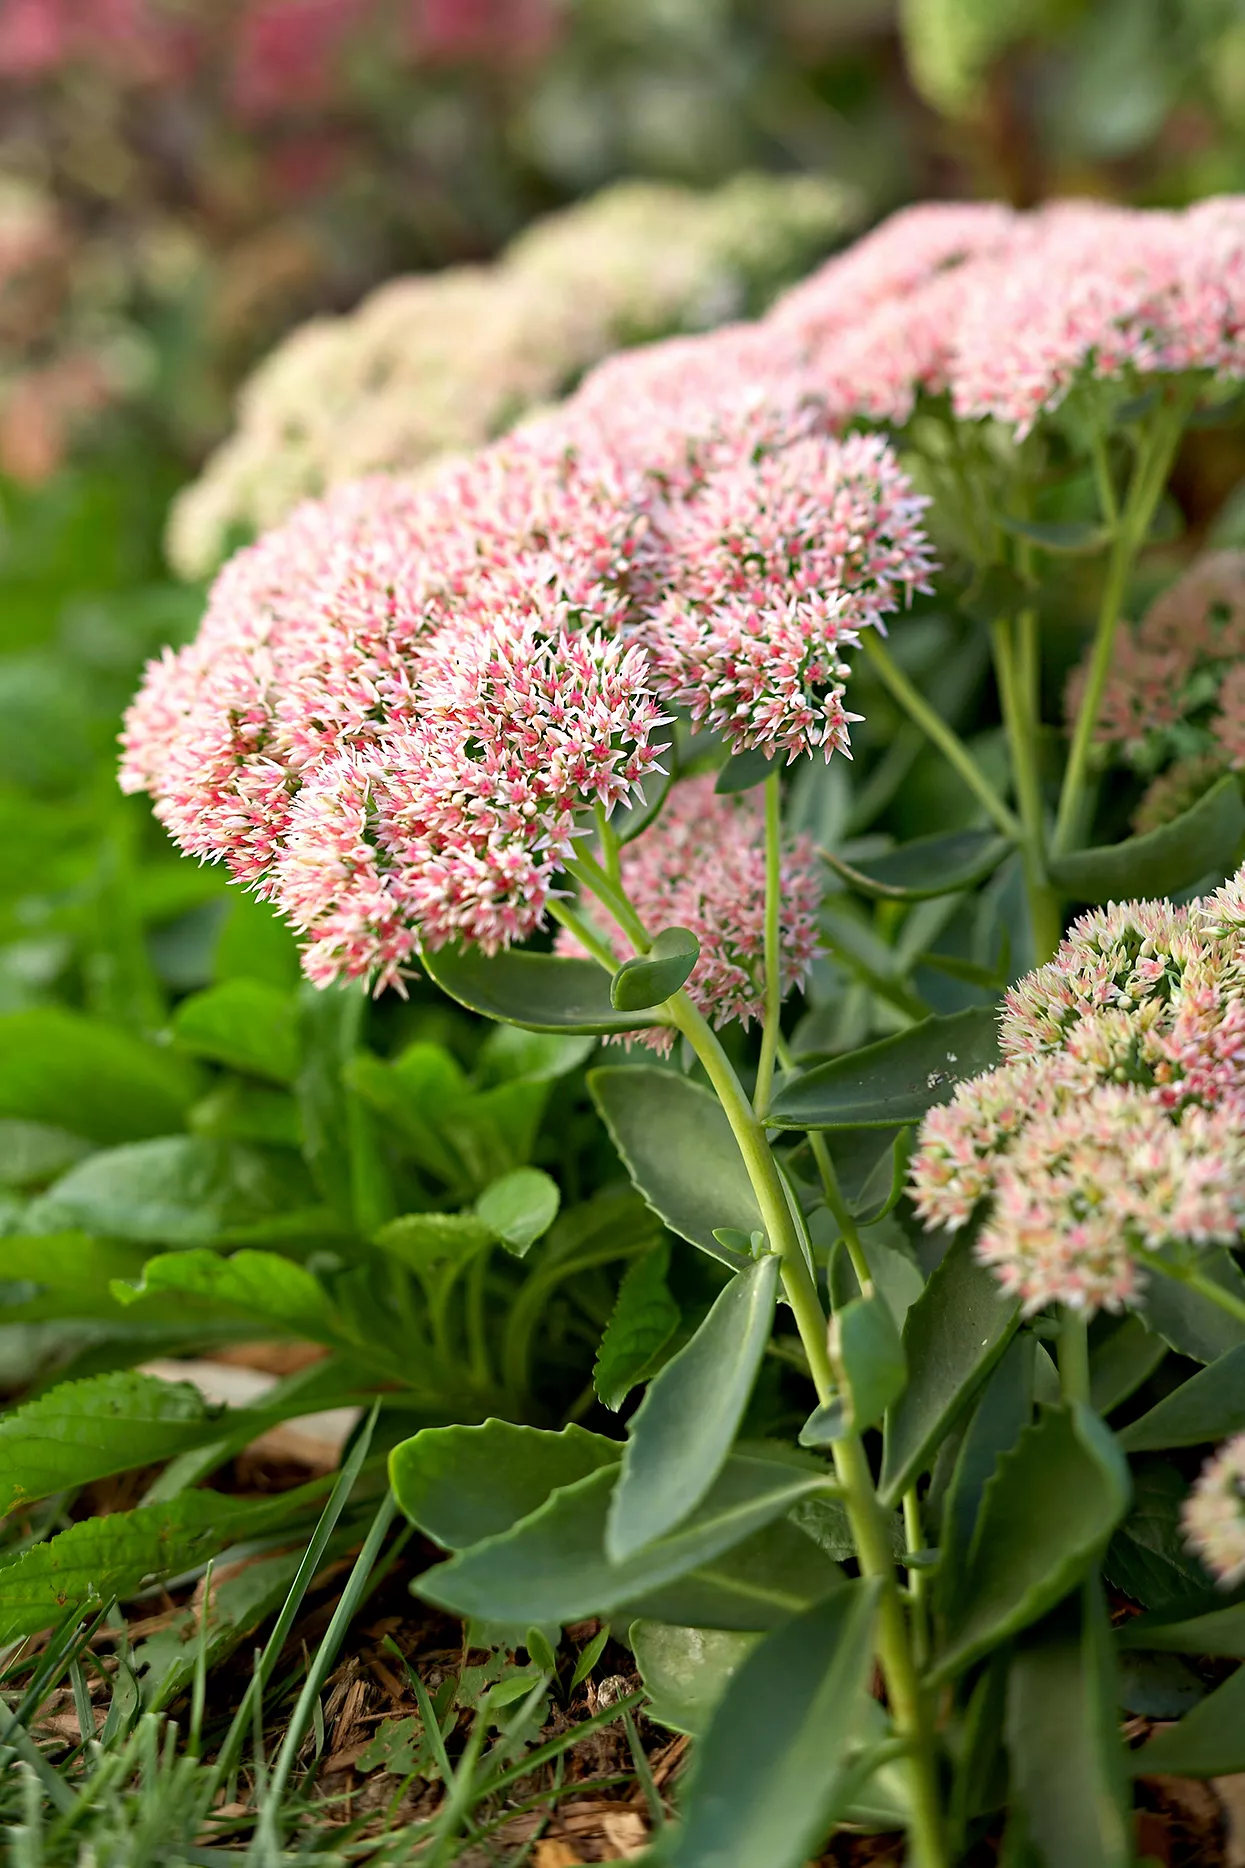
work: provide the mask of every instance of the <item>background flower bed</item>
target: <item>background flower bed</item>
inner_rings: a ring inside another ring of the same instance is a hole
[[[195,386],[195,370],[236,372],[251,346],[243,342],[221,359],[184,336],[194,294],[174,299],[177,317],[166,320],[143,274],[136,317],[127,274],[119,320],[109,308],[108,340],[120,358],[112,407],[90,452],[39,491],[8,489],[10,524],[6,578],[7,779],[5,989],[13,1020],[7,1120],[18,1125],[4,1132],[16,1225],[26,1230],[25,1199],[48,1200],[44,1221],[113,1242],[85,1249],[64,1229],[62,1256],[41,1247],[33,1263],[13,1244],[6,1294],[13,1307],[5,1341],[13,1392],[31,1394],[53,1374],[91,1378],[115,1368],[192,1348],[207,1354],[257,1326],[200,1312],[187,1330],[187,1299],[148,1294],[140,1304],[122,1305],[112,1294],[111,1279],[134,1280],[155,1249],[176,1246],[180,1273],[205,1268],[203,1251],[281,1249],[296,1234],[301,1250],[312,1237],[326,1254],[375,1227],[374,1190],[358,1147],[358,1111],[363,1108],[419,1194],[463,1219],[459,1241],[486,1224],[471,1210],[490,1187],[525,1166],[556,1170],[562,1193],[561,1233],[546,1233],[513,1265],[495,1250],[508,1316],[531,1323],[534,1336],[494,1347],[513,1379],[505,1402],[512,1410],[528,1370],[536,1370],[536,1393],[521,1400],[542,1421],[554,1421],[580,1402],[591,1367],[593,1342],[610,1312],[620,1275],[632,1257],[647,1265],[654,1237],[651,1219],[618,1188],[618,1171],[581,1086],[584,1057],[572,1041],[528,1045],[497,1041],[422,986],[406,1006],[386,1003],[372,1012],[362,1033],[330,1002],[296,998],[292,949],[262,914],[246,911],[212,874],[175,861],[141,809],[114,794],[112,735],[143,658],[166,640],[185,639],[197,623],[203,599],[166,579],[157,545],[167,495],[180,474],[188,434],[203,435],[219,423],[219,388],[202,392],[190,417],[178,399]],[[1045,193],[1064,179],[1049,151],[1071,148],[1059,124],[1043,139],[1044,116],[1031,102],[1093,87],[1094,18],[1073,19],[1051,40],[1038,31],[1014,46],[946,50],[946,22],[914,10],[910,31],[916,69],[926,90],[957,113],[953,130],[942,130],[909,103],[911,146],[981,165],[982,185]],[[810,1050],[844,1050],[887,1029],[892,1011],[911,1012],[915,996],[947,1011],[964,996],[986,996],[1004,973],[1024,970],[1021,952],[1003,953],[998,928],[1007,926],[1007,905],[993,902],[969,925],[939,929],[935,910],[871,908],[845,892],[829,904],[840,951],[853,956],[846,973],[821,972],[812,994]],[[1155,24],[1151,47],[1137,34],[1136,68],[1142,73],[1131,135],[1117,127],[1118,146],[1081,152],[1098,185],[1129,185],[1150,198],[1233,183],[1234,140],[1223,124],[1231,121],[1230,26],[1209,11]],[[799,800],[798,821],[804,831],[858,869],[884,853],[883,839],[901,842],[953,825],[974,826],[973,799],[899,720],[881,688],[858,671],[851,689],[866,717],[849,782],[839,762]],[[932,603],[894,636],[895,654],[967,736],[988,769],[998,737],[998,717],[969,615],[944,602]],[[1232,543],[1232,509],[1223,502],[1239,472],[1239,442],[1232,426],[1191,442],[1177,465],[1175,488],[1185,533],[1150,553],[1142,576],[1160,586],[1211,532]],[[394,1291],[364,1291],[347,1279],[330,1315],[301,1313],[345,1369],[363,1344],[370,1379],[391,1340],[396,1380],[406,1379],[406,1338]],[[496,1394],[470,1380],[470,1307],[466,1290],[451,1289],[445,1302],[446,1366],[456,1386],[413,1398],[398,1433],[425,1421],[497,1410]],[[866,20],[848,53],[815,49],[809,61],[832,91],[837,83],[886,124],[899,86],[886,73],[891,55],[885,31],[872,36]],[[1043,594],[1054,651],[1046,671],[1048,720],[1058,718],[1058,697],[1081,650],[1081,618],[1090,593],[1088,568],[1072,557]],[[138,1503],[142,1490],[130,1495],[86,1494],[79,1505],[59,1496],[12,1521],[15,1539],[44,1535],[97,1504]],[[602,1703],[601,1684],[629,1663],[620,1649],[596,1658],[586,1683],[570,1690],[571,1658],[592,1647],[587,1630],[563,1654],[560,1682],[580,1710]],[[774,155],[773,140],[727,88],[728,105],[717,113],[732,134],[701,174],[735,166],[741,121],[756,139],[747,154]],[[677,1311],[685,1330],[706,1306],[712,1290],[684,1265],[685,1253],[672,1259],[666,1321]],[[360,1388],[319,1386],[313,1373],[270,1406],[265,1421],[241,1423],[248,1436],[290,1408],[358,1400]],[[208,1469],[209,1432],[219,1426],[183,1398],[176,1432],[189,1460],[182,1485]],[[873,212],[895,191],[926,193],[932,157],[924,156],[904,178],[845,174],[854,189],[867,188]],[[1101,820],[1122,830],[1141,805],[1146,774],[1123,763]],[[132,1717],[120,1700],[117,1668],[109,1677],[108,1700],[121,1706],[108,1739],[109,1756],[124,1757],[123,1774],[142,1764],[143,1726],[136,1727],[129,1755],[118,1751]],[[348,301],[361,283],[425,254],[398,243],[333,291]],[[187,1658],[168,1640],[171,1621],[134,1640],[165,1641],[129,1670],[152,1693],[154,1663]],[[238,1662],[212,1703],[211,1746],[218,1746],[247,1670]],[[790,1425],[791,1398],[776,1367],[756,1425],[767,1428]],[[521,210],[510,209],[459,245],[434,252],[474,257],[510,229]],[[634,58],[668,75],[660,34],[645,34]],[[405,1245],[433,1277],[444,1240],[422,1237]],[[168,1782],[161,1803],[171,1838],[190,1820]],[[297,1688],[297,1665],[289,1658],[272,1704],[274,1720]],[[71,1669],[58,1713],[82,1723],[82,1697]],[[393,1670],[400,1716],[420,1716],[414,1686]],[[133,1847],[133,1810],[120,1806],[110,1817],[122,1850]],[[1149,1518],[1167,1538],[1175,1521],[1175,1500],[1165,1497]],[[1148,1703],[1181,1710],[1179,1685],[1170,1680]],[[274,1603],[289,1585],[286,1574],[272,1580],[276,1595],[252,1597],[247,1616]],[[559,1256],[596,1258],[564,1281],[557,1277]],[[344,1075],[308,1067],[308,1057],[349,1059]],[[497,1662],[523,1684],[523,1667],[540,1668],[541,1656],[530,1651],[525,1663]],[[183,1568],[192,1570],[204,1551],[187,1530]],[[34,1684],[27,1651],[12,1678],[22,1688]],[[418,1118],[432,1102],[443,1118],[431,1134]],[[33,1828],[40,1795],[31,1783],[24,1821]],[[783,66],[791,85],[806,87],[808,67]],[[254,249],[267,260],[280,243],[266,231]],[[49,1840],[50,1860],[72,1845],[68,1831]],[[243,1794],[236,1820],[245,1832],[255,1807]],[[175,1045],[151,1045],[146,1034],[165,1032],[173,1021]],[[413,1753],[394,1776],[390,1794],[420,1762]],[[59,64],[39,75],[39,85],[67,82]],[[170,1697],[185,1686],[175,1667],[163,1676]],[[566,40],[543,55],[555,77]],[[526,1282],[544,1278],[547,1283],[523,1306]],[[834,128],[832,113],[811,109],[810,121]],[[359,1542],[347,1518],[341,1536],[344,1550]],[[485,1689],[481,1679],[464,1687],[464,1705]],[[323,1499],[309,1496],[304,1507],[311,1525]],[[55,111],[59,98],[39,93],[39,110]],[[1123,28],[1115,25],[1103,42],[1114,51]],[[174,250],[184,281],[198,274]],[[175,1614],[189,1601],[189,1589],[172,1596]],[[597,107],[600,92],[585,81],[582,93]],[[333,196],[316,185],[315,212]],[[94,1679],[88,1666],[79,1676],[89,1697]],[[203,173],[215,177],[222,166],[215,153]],[[93,311],[88,319],[94,345],[101,326]],[[548,194],[562,192],[564,181],[541,184]],[[57,1435],[72,1440],[76,1429],[58,1424]],[[263,1500],[251,1522],[261,1535]],[[282,1508],[286,1526],[301,1500]],[[521,1748],[528,1736],[522,1731],[507,1742]],[[267,333],[261,324],[253,341],[261,349]],[[1170,1540],[1156,1561],[1172,1561]],[[18,101],[28,106],[27,74]],[[72,1758],[72,1730],[61,1733]],[[322,298],[317,284],[303,305]],[[214,253],[204,265],[216,278]],[[161,1438],[161,1459],[173,1442]]]

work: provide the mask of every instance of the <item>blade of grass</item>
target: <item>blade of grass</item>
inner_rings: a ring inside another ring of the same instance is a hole
[[[366,1539],[315,1656],[279,1750],[269,1783],[252,1853],[255,1861],[262,1864],[267,1853],[275,1862],[280,1860],[280,1808],[304,1737],[312,1717],[312,1709],[334,1663],[339,1647],[363,1598],[386,1536],[398,1512],[392,1492],[387,1491],[376,1513]],[[378,1411],[378,1403],[371,1412],[368,1429],[368,1439]]]
[[[216,1761],[215,1788],[234,1773],[257,1699],[262,1701],[263,1692],[278,1659],[368,1453],[380,1407],[379,1400],[372,1407],[341,1470],[298,1569],[270,1637],[260,1657]]]

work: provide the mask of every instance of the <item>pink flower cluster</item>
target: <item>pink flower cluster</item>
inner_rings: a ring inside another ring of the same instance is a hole
[[[745,1026],[764,1011],[765,818],[756,792],[717,796],[712,777],[698,776],[675,782],[653,827],[621,850],[621,881],[626,894],[651,935],[673,925],[690,929],[700,942],[700,955],[684,990],[717,1028],[736,1019]],[[780,949],[783,994],[804,985],[817,946],[817,915],[824,890],[812,841],[802,836],[789,840],[782,858]],[[630,943],[608,915],[594,906],[593,917],[621,959],[631,951]],[[636,1035],[655,1050],[668,1051],[674,1034],[656,1027]],[[585,952],[572,933],[561,929],[556,949],[569,955]]]
[[[959,1087],[952,1101],[925,1117],[912,1177],[914,1204],[927,1225],[961,1228],[982,1208],[978,1254],[1030,1311],[1058,1302],[1089,1310],[1116,1309],[1137,1297],[1147,1257],[1235,1241],[1245,1225],[1245,1004],[1241,968],[1245,894],[1240,880],[1188,909],[1161,903],[1130,903],[1092,912],[1074,924],[1054,961],[1029,975],[1007,994],[1000,1029],[1003,1065]]]
[[[1245,1577],[1245,1434],[1228,1441],[1204,1466],[1186,1501],[1182,1513],[1185,1537],[1214,1576],[1226,1587],[1236,1587]]]
[[[1023,436],[1083,378],[1126,380],[1134,374],[1210,371],[1229,378],[1245,374],[1245,322],[1240,311],[1245,275],[1245,200],[1235,197],[1208,200],[1180,213],[1129,209],[1097,202],[1057,201],[1027,215],[994,204],[932,204],[905,210],[787,295],[768,317],[779,354],[788,345],[808,368],[833,419],[906,422],[920,392],[946,394],[960,419],[998,418]]]
[[[1062,202],[1028,216],[997,206],[926,206],[895,217],[779,303],[764,321],[622,354],[591,373],[570,402],[511,437],[410,487],[382,479],[348,486],[297,513],[221,573],[197,642],[151,669],[126,726],[123,784],[149,790],[175,839],[271,897],[306,935],[311,975],[396,979],[419,942],[476,941],[490,949],[533,931],[571,846],[577,813],[627,797],[654,764],[652,729],[675,706],[740,750],[781,757],[849,751],[848,655],[860,636],[927,584],[934,563],[920,523],[923,506],[883,438],[848,430],[861,419],[903,422],[921,390],[946,394],[961,417],[998,416],[1023,432],[1085,373],[1108,377],[1196,368],[1233,374],[1244,361],[1235,306],[1244,301],[1245,203],[1226,199],[1172,215]]]
[[[187,852],[227,862],[236,878],[273,900],[306,937],[309,975],[396,981],[417,945],[467,939],[492,950],[539,926],[553,877],[569,856],[576,814],[598,803],[608,810],[639,787],[656,759],[651,735],[675,704],[720,732],[734,751],[759,747],[772,757],[848,749],[844,651],[927,578],[933,564],[919,524],[921,505],[881,438],[829,436],[790,399],[735,395],[728,381],[714,410],[709,399],[654,424],[650,439],[599,418],[592,392],[474,456],[448,463],[416,486],[381,478],[352,484],[302,509],[223,569],[196,642],[151,667],[126,723],[122,785],[152,792],[160,818]]]

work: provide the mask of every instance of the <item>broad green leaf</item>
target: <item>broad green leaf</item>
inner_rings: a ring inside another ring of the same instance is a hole
[[[715,783],[715,792],[719,795],[730,795],[751,789],[765,781],[774,768],[774,759],[758,747],[730,755],[719,771]]]
[[[1019,1322],[1019,1304],[1004,1297],[993,1273],[976,1261],[969,1232],[957,1236],[907,1315],[902,1336],[909,1382],[886,1416],[881,1488],[885,1501],[893,1506],[931,1461],[938,1444],[1006,1347]]]
[[[1044,1868],[1133,1868],[1131,1799],[1127,1796],[1125,1762],[1117,1730],[1118,1691],[1112,1664],[1110,1630],[1100,1588],[1092,1581],[1025,1636],[1013,1657],[1008,1679],[1006,1725],[1013,1791],[1030,1842]]]
[[[832,1317],[830,1328],[830,1355],[848,1410],[852,1431],[860,1432],[879,1423],[887,1409],[898,1399],[906,1383],[906,1366],[902,1341],[891,1310],[881,1295],[854,1299]]]
[[[62,1008],[46,1007],[0,1016],[0,1115],[45,1123],[106,1146],[178,1130],[197,1090],[194,1066],[166,1050],[160,1050],[108,1024]]]
[[[1179,1353],[1204,1364],[1212,1364],[1233,1349],[1245,1343],[1245,1324],[1213,1301],[1187,1285],[1165,1275],[1152,1275],[1140,1299],[1139,1311],[1146,1325]],[[1245,1277],[1230,1254],[1224,1249],[1202,1252],[1200,1269],[1239,1299],[1245,1301]]]
[[[303,1141],[303,1155],[323,1199],[345,1224],[366,1237],[395,1215],[388,1174],[370,1111],[353,1089],[348,1066],[358,1051],[367,1002],[359,983],[319,990],[305,983],[299,995],[301,1062],[295,1084]]]
[[[586,1061],[596,1047],[593,1036],[534,1032],[517,1026],[495,1025],[488,1030],[475,1060],[473,1082],[482,1089],[519,1080],[531,1082],[553,1081],[565,1076]]]
[[[1077,555],[1098,553],[1110,542],[1111,530],[1102,524],[1079,520],[1059,521],[1036,521],[1000,512],[995,514],[996,521],[1002,529],[1051,553]]]
[[[766,1123],[783,1129],[890,1128],[918,1121],[931,1108],[948,1101],[959,1083],[994,1067],[999,1061],[996,1014],[993,1008],[973,1008],[944,1017],[932,1017],[898,1034],[784,1080],[776,1094]]]
[[[0,1320],[9,1322],[64,1318],[104,1318],[114,1322],[124,1315],[111,1290],[113,1279],[138,1279],[147,1254],[142,1246],[118,1241],[95,1239],[81,1233],[71,1232],[57,1235],[19,1235],[5,1238],[0,1259],[4,1280],[12,1286],[30,1287],[16,1302],[11,1298],[0,1310]]]
[[[864,1706],[872,1665],[872,1635],[879,1585],[863,1580],[843,1587],[769,1636],[741,1662],[698,1748],[671,1857],[677,1868],[800,1868],[818,1849],[858,1783],[860,1760],[852,1744]]]
[[[1166,1356],[1167,1345],[1148,1329],[1140,1317],[1132,1312],[1116,1323],[1104,1341],[1097,1342],[1090,1359],[1091,1403],[1098,1414],[1107,1416],[1145,1382]]]
[[[193,1055],[284,1085],[292,1084],[299,1067],[298,1011],[295,995],[258,980],[237,977],[184,999],[173,1018],[173,1029],[180,1047]]]
[[[545,1504],[506,1533],[488,1539],[421,1576],[418,1593],[453,1613],[521,1624],[571,1621],[628,1607],[655,1615],[657,1611],[639,1605],[719,1558],[825,1485],[823,1476],[780,1463],[737,1455],[731,1458],[696,1513],[673,1534],[651,1544],[622,1563],[611,1563],[604,1549],[606,1517],[617,1470],[610,1466],[556,1492]],[[692,1615],[661,1613],[659,1619],[692,1621]]]
[[[633,1623],[627,1635],[649,1700],[646,1712],[651,1719],[678,1732],[700,1736],[741,1663],[757,1644],[757,1634],[673,1625],[641,1619]]]
[[[51,1232],[75,1229],[157,1245],[196,1245],[225,1239],[246,1227],[274,1223],[279,1235],[289,1214],[307,1209],[313,1194],[299,1162],[238,1143],[223,1142],[202,1136],[168,1136],[105,1150],[88,1157],[67,1172],[32,1205],[27,1222],[31,1228]]]
[[[610,1001],[615,1010],[629,1013],[660,1005],[684,984],[695,966],[700,950],[698,938],[691,930],[677,926],[664,929],[655,936],[648,953],[625,961],[612,978],[610,985]]]
[[[547,1232],[557,1215],[561,1198],[558,1186],[548,1174],[538,1168],[522,1167],[491,1183],[476,1201],[476,1214],[507,1250],[517,1257],[523,1258],[533,1243]]]
[[[0,1568],[0,1645],[59,1623],[69,1605],[101,1606],[114,1596],[124,1600],[153,1580],[193,1568],[233,1542],[275,1535],[300,1536],[300,1516],[323,1496],[324,1486],[318,1483],[266,1499],[247,1499],[209,1491],[190,1491],[167,1503],[83,1520]]]
[[[684,1521],[704,1499],[725,1463],[748,1404],[772,1326],[779,1268],[777,1257],[765,1256],[739,1272],[717,1299],[695,1335],[654,1378],[632,1421],[607,1519],[606,1553],[619,1564]]]
[[[467,1177],[461,1156],[444,1134],[443,1121],[468,1095],[468,1084],[460,1067],[448,1052],[436,1044],[414,1043],[390,1063],[365,1050],[357,1051],[344,1067],[346,1084],[395,1127],[419,1166],[452,1187]]]
[[[1196,1612],[1214,1593],[1214,1582],[1188,1545],[1181,1518],[1187,1490],[1187,1479],[1172,1462],[1153,1456],[1140,1456],[1132,1460],[1133,1499],[1129,1513],[1112,1538],[1102,1563],[1104,1577],[1114,1588],[1148,1609],[1173,1614]]]
[[[241,1076],[232,1075],[218,1083],[210,1093],[195,1104],[187,1118],[191,1132],[214,1140],[264,1144],[301,1150],[302,1134],[297,1104],[288,1092]]]
[[[614,1009],[610,997],[610,977],[595,961],[516,950],[505,950],[491,957],[475,947],[447,947],[420,955],[427,973],[455,1001],[487,1017],[541,1031],[580,1033],[610,1033],[644,1029],[666,1022],[659,1011],[626,1012]]]
[[[832,1315],[830,1325],[830,1354],[838,1386],[838,1394],[813,1412],[800,1431],[799,1444],[806,1447],[826,1446],[876,1425],[904,1389],[906,1373],[902,1343],[893,1311],[882,1295],[861,1296],[844,1249],[840,1243],[831,1264]],[[836,1275],[841,1265],[851,1280],[852,1296],[838,1288]]]
[[[544,1505],[555,1490],[571,1485],[605,1467],[615,1468],[623,1450],[620,1444],[571,1424],[557,1433],[490,1419],[482,1425],[428,1428],[396,1446],[390,1454],[390,1479],[400,1507],[420,1530],[447,1549],[459,1550],[506,1532]]]
[[[1174,1652],[1200,1656],[1225,1656],[1245,1659],[1245,1602],[1231,1606],[1211,1609],[1201,1614],[1174,1617],[1161,1611],[1125,1619],[1116,1630],[1116,1639],[1122,1649]]]
[[[1059,859],[1051,865],[1052,880],[1074,901],[1100,903],[1172,894],[1209,873],[1229,870],[1235,865],[1238,847],[1245,834],[1245,809],[1237,776],[1228,774],[1179,817],[1153,831],[1113,845],[1090,848]]]
[[[213,978],[219,983],[241,979],[260,982],[282,992],[294,991],[300,981],[300,960],[296,939],[271,906],[236,888],[230,890],[230,905],[219,929],[213,957]]]
[[[942,1508],[939,1544],[941,1558],[935,1585],[943,1613],[953,1613],[957,1606],[983,1495],[1002,1458],[1009,1454],[1032,1419],[1036,1340],[1026,1332],[1013,1337],[981,1392],[963,1437]]]
[[[855,891],[873,900],[907,902],[939,897],[971,889],[995,871],[1013,846],[1009,840],[989,831],[963,830],[921,838],[875,857],[850,862],[828,850],[821,853],[828,864]]]
[[[623,1280],[594,1362],[593,1382],[599,1401],[616,1413],[638,1381],[642,1379],[678,1327],[682,1315],[666,1284],[670,1255],[669,1241],[664,1240],[630,1266]]]
[[[763,1226],[759,1206],[728,1120],[714,1095],[671,1071],[639,1065],[595,1069],[587,1076],[590,1092],[637,1190],[670,1229],[736,1270],[751,1261],[743,1252],[721,1245],[714,1231],[728,1228],[748,1236]]]
[[[1129,1507],[1130,1481],[1127,1464],[1108,1430],[1087,1408],[1046,1408],[1001,1460],[984,1492],[956,1610],[947,1620],[944,1648],[933,1670],[939,1679],[951,1678],[980,1656],[1042,1617],[1075,1587],[1101,1553]]]
[[[154,1257],[145,1265],[141,1282],[136,1287],[117,1283],[113,1291],[121,1303],[136,1304],[151,1296],[175,1293],[258,1320],[269,1327],[321,1342],[336,1343],[340,1338],[334,1310],[319,1280],[303,1265],[274,1253],[241,1250],[226,1258],[207,1250],[188,1250]]]
[[[60,1385],[0,1418],[0,1517],[36,1499],[167,1458],[220,1435],[223,1408],[210,1406],[190,1383],[171,1383],[127,1369]]]
[[[844,1573],[790,1517],[782,1517],[673,1583],[648,1591],[627,1607],[627,1614],[673,1625],[752,1633],[779,1626],[843,1583]]]
[[[1174,1447],[1195,1446],[1224,1438],[1245,1426],[1245,1344],[1232,1350],[1190,1377],[1142,1416],[1119,1431],[1120,1445],[1130,1453]]]
[[[399,1216],[382,1227],[375,1236],[375,1244],[417,1273],[429,1272],[439,1265],[469,1258],[492,1242],[493,1230],[474,1214],[415,1213]]]
[[[1245,1668],[1238,1668],[1226,1681],[1174,1725],[1155,1734],[1143,1747],[1129,1754],[1128,1762],[1135,1775],[1148,1776],[1157,1774],[1204,1778],[1234,1775],[1245,1770]]]
[[[50,1125],[13,1118],[1,1118],[0,1123],[0,1187],[25,1188],[45,1183],[63,1172],[91,1151],[91,1142]]]

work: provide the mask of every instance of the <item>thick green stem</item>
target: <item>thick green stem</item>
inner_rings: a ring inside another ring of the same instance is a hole
[[[860,638],[865,650],[892,695],[943,754],[978,798],[1001,833],[1020,842],[1022,835],[1021,824],[991,783],[959,736],[938,715],[894,661],[875,630],[865,630]]]
[[[834,1164],[824,1135],[817,1131],[808,1131],[808,1140],[820,1177],[827,1206],[838,1227],[862,1293],[868,1294],[872,1287],[872,1274],[855,1219],[843,1195]]]
[[[919,1669],[927,1663],[929,1646],[929,1625],[926,1582],[926,1573],[917,1563],[908,1566],[908,1581],[911,1605],[912,1642],[915,1661]],[[924,1537],[918,1492],[914,1484],[903,1496],[903,1514],[907,1551],[911,1558],[924,1549]]]
[[[723,1108],[752,1183],[770,1247],[780,1257],[784,1289],[793,1312],[819,1398],[824,1403],[833,1397],[835,1381],[829,1358],[825,1316],[794,1223],[785,1189],[766,1135],[721,1045],[705,1018],[682,991],[666,1002],[666,1010],[695,1051]]]
[[[1039,965],[1054,956],[1062,934],[1061,900],[1050,884],[1046,870],[1045,830],[1036,747],[1037,712],[1030,668],[1019,668],[1011,624],[1007,618],[999,618],[991,630],[996,677],[1013,770],[1023,832],[1023,858],[1036,961]]]
[[[594,807],[600,842],[603,867],[611,883],[616,887],[621,887],[620,847],[603,805],[599,803]]]
[[[1062,1311],[1058,1344],[1058,1362],[1061,1390],[1065,1401],[1090,1404],[1090,1379],[1087,1318],[1083,1311],[1065,1307]]]
[[[588,923],[585,918],[565,902],[554,898],[549,901],[549,910],[555,919],[570,932],[589,955],[611,974],[617,970],[619,961],[605,940]]]
[[[1060,798],[1052,846],[1056,856],[1066,853],[1081,833],[1091,752],[1113,659],[1116,635],[1131,573],[1161,496],[1190,405],[1189,392],[1178,392],[1173,401],[1164,406],[1137,458],[1128,494],[1114,531],[1087,678],[1074,728]]]
[[[647,953],[651,945],[651,939],[623,890],[613,882],[605,870],[588,853],[582,853],[567,863],[567,871],[584,888],[593,893],[614,918],[639,953]]]
[[[950,1868],[943,1832],[931,1737],[889,1543],[889,1528],[860,1438],[852,1435],[836,1443],[833,1456],[850,1521],[861,1572],[880,1584],[877,1650],[896,1731],[909,1747],[911,1868]],[[830,1360],[826,1320],[769,1139],[714,1031],[682,990],[665,1002],[665,1012],[691,1045],[719,1099],[748,1172],[771,1249],[779,1256],[785,1294],[792,1310],[819,1400],[824,1404],[834,1397],[836,1383]],[[614,913],[618,913],[605,893],[610,880],[594,865],[582,869],[583,880]],[[854,1235],[854,1226],[844,1204],[842,1210]],[[830,1162],[830,1184],[838,1188]]]
[[[880,1590],[876,1646],[895,1731],[912,1746],[908,1769],[910,1809],[909,1813],[910,1868],[949,1868],[927,1708],[920,1686],[890,1548],[888,1523],[876,1493],[860,1438],[853,1436],[835,1443],[833,1451],[836,1473],[842,1487],[861,1574],[879,1580]]]
[[[764,1020],[754,1099],[754,1110],[759,1119],[764,1117],[769,1107],[778,1046],[781,1034],[782,985],[781,972],[781,858],[782,820],[781,778],[776,760],[765,782],[766,856],[766,879],[764,937]]]

